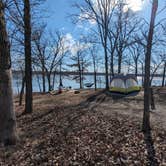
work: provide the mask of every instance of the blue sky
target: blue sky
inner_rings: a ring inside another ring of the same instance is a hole
[[[89,25],[85,27],[85,25],[81,28],[72,23],[72,19],[68,16],[75,13],[77,13],[76,10],[72,5],[75,2],[81,2],[84,0],[47,0],[45,5],[46,7],[46,9],[49,13],[50,17],[47,18],[47,24],[48,30],[54,31],[57,30],[63,31],[64,34],[70,34],[71,38],[72,39],[76,39],[80,38],[81,33],[86,33],[86,27],[90,26]],[[151,10],[152,5],[151,4],[152,0],[143,0],[144,1],[144,5],[142,6],[142,10],[138,11],[138,15],[143,18],[149,23],[150,22]],[[166,4],[166,0],[159,0],[159,6],[158,11],[160,11]],[[164,17],[165,17],[166,11],[165,9],[157,18],[156,23]],[[137,2],[139,4],[142,0],[128,0],[126,1],[131,1],[131,4],[136,6]]]
[[[72,6],[73,2],[74,4],[74,0],[51,0],[47,0],[46,5],[46,10],[48,10],[50,17],[45,21],[47,21],[48,29],[55,30],[63,30],[65,34],[66,33],[70,33],[74,36],[76,37],[79,30],[79,29],[76,25],[73,24],[69,15],[75,13],[75,9]],[[143,16],[149,23],[149,19],[151,11],[151,4],[148,2],[152,0],[144,0],[145,2],[143,9],[140,12],[139,10],[139,14],[142,18]],[[159,10],[166,4],[166,0],[159,0]],[[165,15],[166,11],[163,11],[158,18],[159,21],[164,15]],[[139,0],[128,0],[134,2],[133,4],[137,1],[141,1]],[[82,0],[75,0],[78,4],[79,1],[81,2]],[[81,32],[83,30],[81,29],[80,29]]]
[[[69,32],[72,33],[75,31],[75,26],[72,22],[69,16],[71,14],[75,11],[74,10],[71,5],[72,5],[72,0],[47,0],[46,5],[48,8],[48,12],[50,13],[51,17],[47,19],[48,23],[48,28],[52,30],[54,30],[58,29],[62,30],[67,33]]]

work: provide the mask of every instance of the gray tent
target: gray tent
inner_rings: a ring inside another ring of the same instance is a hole
[[[131,75],[117,75],[113,77],[110,82],[110,90],[111,92],[124,93],[132,93],[130,92],[140,91],[140,87],[138,85],[137,78],[135,76]]]

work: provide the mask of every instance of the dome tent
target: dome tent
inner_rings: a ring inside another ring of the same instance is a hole
[[[140,91],[140,87],[138,85],[137,78],[135,76],[131,75],[119,75],[115,76],[111,79],[110,84],[110,91],[113,92],[126,94],[138,91]]]

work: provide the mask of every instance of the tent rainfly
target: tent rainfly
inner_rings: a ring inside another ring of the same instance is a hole
[[[140,87],[138,85],[137,78],[135,76],[131,75],[119,75],[115,76],[111,79],[110,84],[110,91],[113,92],[126,94],[138,91],[140,91]]]

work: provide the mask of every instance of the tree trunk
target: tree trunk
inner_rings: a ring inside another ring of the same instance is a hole
[[[4,8],[2,0],[0,0],[0,143],[2,143],[5,145],[11,145],[16,143],[16,119],[14,111],[13,99],[12,88],[12,84],[11,67],[10,52],[10,48],[6,30],[5,18],[4,15]]]
[[[82,84],[82,88],[84,88],[84,65],[82,60],[82,64],[81,67],[82,65],[81,73],[81,77],[82,81],[81,79]]]
[[[142,62],[142,87],[144,87],[144,66]]]
[[[22,104],[22,100],[24,92],[25,78],[25,76],[23,76],[22,80],[22,84],[19,98],[19,106],[23,105]]]
[[[80,89],[84,88],[82,86],[82,75],[80,70],[79,72],[79,77]]]
[[[121,70],[122,58],[122,52],[120,50],[118,57],[118,74],[121,74]]]
[[[25,113],[31,113],[33,109],[32,102],[33,99],[32,94],[32,68],[31,51],[31,23],[30,6],[30,1],[28,0],[24,0],[24,36],[25,52],[25,75],[26,89],[25,106]]]
[[[51,86],[52,88],[50,89],[54,90],[56,79],[55,81],[56,75],[56,71],[54,71],[53,74],[52,85]]]
[[[42,68],[42,82],[43,88],[43,92],[46,92],[45,77],[45,71],[43,66]]]
[[[119,35],[119,40],[117,41],[119,41],[118,56],[118,74],[121,74],[122,58],[123,50],[122,52],[123,46],[122,41],[123,37],[122,28],[123,24],[122,26],[122,17],[123,9],[123,5],[124,4],[120,3],[120,7],[119,8],[120,12],[118,20]]]
[[[151,109],[154,110],[156,109],[155,104],[154,96],[153,92],[153,88],[151,86],[150,91],[150,99]]]
[[[95,70],[94,75],[94,79],[95,91],[97,90],[97,75]]]
[[[60,66],[59,79],[59,86],[63,86],[62,79],[62,61],[60,61]]]
[[[108,72],[108,61],[107,48],[107,43],[106,43],[104,48],[105,60],[105,79],[106,83],[105,86],[106,90],[109,90],[109,85]]]
[[[111,57],[111,66],[110,64],[111,71],[111,75],[113,78],[114,74],[114,57],[112,52]]]
[[[135,65],[135,75],[137,78],[138,72],[138,64],[136,60]]]
[[[93,63],[94,67],[94,80],[95,92],[97,89],[97,78],[96,67],[95,58]]]
[[[165,85],[165,81],[166,71],[166,61],[164,64],[163,76],[162,83],[162,87],[166,86]]]
[[[51,91],[52,90],[51,85],[51,77],[49,73],[47,73],[48,86],[48,91]]]
[[[152,11],[151,16],[151,20],[149,30],[148,36],[147,49],[145,60],[145,73],[144,90],[144,109],[143,122],[142,129],[144,132],[148,132],[150,129],[150,111],[149,107],[150,101],[150,71],[151,55],[152,45],[154,29],[155,19],[158,6],[158,0],[153,0]]]
[[[78,70],[79,74],[79,77],[80,89],[84,88],[82,86],[82,74],[81,69],[82,71],[81,66],[80,62],[81,63],[80,61],[80,57],[78,57],[78,66],[79,72]],[[79,56],[79,55],[78,54],[78,56]]]

